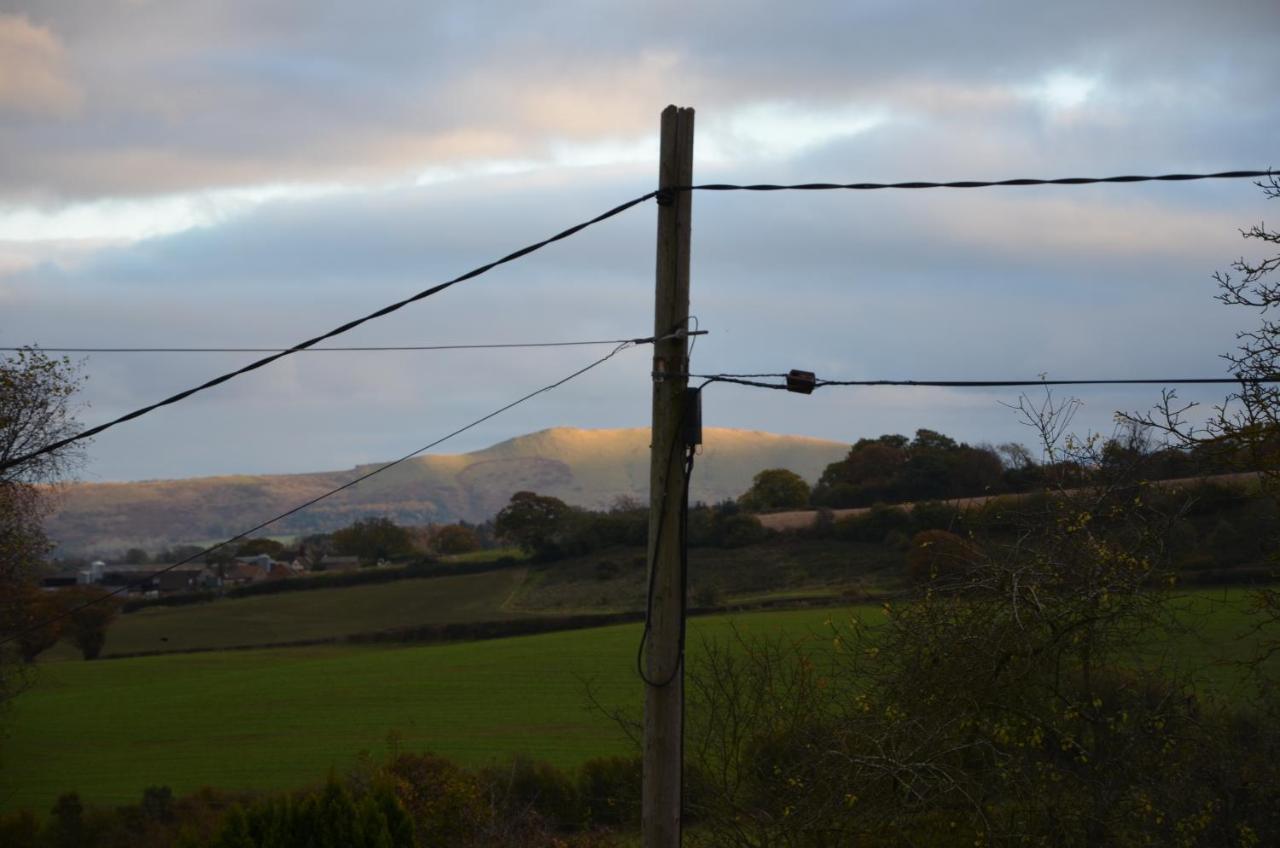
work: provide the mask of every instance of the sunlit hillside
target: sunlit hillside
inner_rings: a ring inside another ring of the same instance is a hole
[[[406,462],[270,528],[274,534],[293,534],[331,530],[368,515],[385,515],[405,525],[491,518],[517,490],[533,490],[584,507],[603,508],[620,496],[647,498],[649,465],[648,428],[594,430],[554,428],[504,441],[486,449],[461,455],[429,455]],[[198,542],[231,535],[272,515],[318,495],[375,467],[361,466],[350,470],[286,475],[245,475],[148,482],[81,484],[68,488],[47,530],[63,552]],[[713,502],[741,495],[758,471],[776,466],[792,469],[813,483],[826,465],[844,456],[849,446],[834,441],[721,428],[706,428],[691,491],[692,499]]]

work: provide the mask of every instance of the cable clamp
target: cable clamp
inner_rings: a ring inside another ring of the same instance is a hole
[[[786,381],[786,391],[804,394],[812,394],[816,386],[816,373],[793,369],[787,374]]]
[[[674,190],[670,188],[661,188],[656,191],[655,197],[657,204],[665,207],[674,205],[676,194]]]

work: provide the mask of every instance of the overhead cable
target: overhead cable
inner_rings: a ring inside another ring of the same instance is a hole
[[[1191,174],[1181,173],[1149,176],[1137,175],[1126,175],[1096,178],[1090,177],[1057,178],[1053,179],[1019,178],[987,181],[971,180],[943,182],[915,181],[888,183],[867,182],[859,183],[841,183],[821,182],[797,184],[737,184],[715,183],[680,187],[675,190],[714,191],[752,191],[756,192],[789,191],[913,189],[949,188],[954,189],[998,187],[1086,185],[1108,183],[1133,183],[1159,181],[1176,182],[1215,179],[1261,178],[1270,176],[1275,172],[1268,170],[1244,170]]]
[[[0,462],[0,471],[7,469],[91,436],[160,408],[180,401],[196,393],[213,387],[246,373],[263,367],[283,357],[312,347],[320,342],[347,332],[367,322],[394,312],[410,304],[439,293],[459,283],[475,278],[497,267],[528,255],[546,246],[569,237],[595,224],[617,215],[656,196],[656,190],[634,198],[588,220],[568,228],[548,238],[524,247],[498,259],[478,267],[362,317],[343,324],[323,334],[257,360],[244,366],[162,400],[22,455]]]
[[[160,575],[192,562],[297,513],[415,457],[539,395],[553,390],[606,362],[624,349],[634,346],[633,342],[625,340],[604,356],[558,380],[531,392],[399,458],[386,463],[266,520],[231,537],[165,567],[148,573],[146,579],[151,580]],[[29,627],[17,629],[0,640],[2,646],[23,636],[73,615],[83,609],[104,602],[137,586],[126,583],[117,589],[74,607]]]
[[[624,343],[641,344],[654,342],[653,336],[640,338],[570,341],[490,343],[431,345],[340,346],[304,348],[297,351],[307,353],[328,352],[440,351],[447,350],[471,350],[614,345]],[[39,346],[39,350],[50,353],[259,353],[282,352],[290,350],[286,348],[208,347],[68,347],[64,348]],[[0,351],[20,351],[31,349],[27,347],[0,347]],[[687,334],[691,336],[705,335],[707,331],[694,331]]]
[[[978,188],[1008,186],[1072,185],[1271,177],[1275,172],[1267,170],[1240,170],[1198,174],[1181,173],[1150,176],[1128,175],[1096,178],[1082,177],[1048,179],[1020,178],[989,181],[970,180],[945,182],[914,181],[891,183],[862,183],[744,184],[711,183],[692,186],[665,187],[629,200],[595,217],[533,244],[355,320],[346,323],[326,333],[283,350],[160,401],[25,454],[0,462],[1,471],[96,434],[239,376],[350,330],[366,322],[393,312],[409,304],[438,293],[458,283],[477,277],[498,266],[527,255],[651,199],[670,203],[673,192],[691,190],[712,191],[859,190],[951,188]]]
[[[837,380],[815,379],[808,384],[811,389],[826,387],[926,387],[981,388],[1086,385],[1181,385],[1204,384],[1280,384],[1280,377],[1257,378],[1245,377],[1223,378],[1147,378],[1125,379],[1062,379],[1000,380],[895,380],[881,379],[859,380]],[[795,384],[762,382],[762,378],[793,378],[797,372],[786,373],[777,372],[749,374],[667,374],[666,377],[682,377],[775,390],[796,391]]]

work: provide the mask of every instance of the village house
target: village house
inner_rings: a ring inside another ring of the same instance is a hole
[[[126,594],[154,594],[163,595],[217,588],[219,584],[218,577],[203,564],[192,563],[170,566],[159,564],[144,566],[107,565],[101,561],[95,561],[87,568],[46,575],[41,581],[42,588],[53,590],[77,586],[87,586],[98,585],[110,588],[126,587]]]
[[[334,556],[330,555],[324,557],[321,561],[315,568],[316,571],[333,572],[353,572],[359,570],[361,566],[359,558],[355,556]]]
[[[300,572],[293,564],[274,560],[266,553],[254,556],[235,559],[225,568],[224,585],[237,586],[273,580],[287,579],[295,576]]]

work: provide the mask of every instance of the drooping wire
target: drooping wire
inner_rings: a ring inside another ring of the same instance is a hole
[[[1087,385],[1128,385],[1265,384],[1280,383],[1280,377],[1268,378],[1234,377],[1230,378],[1151,378],[1129,379],[1074,379],[994,380],[892,380],[882,379],[860,380],[833,380],[817,379],[813,388],[832,387],[926,387],[981,388]],[[764,383],[759,378],[788,378],[787,373],[763,373],[759,374],[698,374],[676,375],[685,377],[773,390],[788,390],[787,383]]]
[[[649,563],[644,624],[636,655],[637,674],[645,684],[658,688],[665,688],[683,671],[686,634],[688,563],[688,498],[695,453],[693,446],[685,445],[686,455],[681,467],[683,474],[679,531],[680,571],[680,623],[676,661],[669,675],[662,681],[650,680],[644,666],[645,647],[652,629],[653,606],[656,589],[657,563],[665,526],[666,508],[666,489],[664,489],[655,529],[652,559]],[[683,434],[685,417],[690,403],[697,402],[686,395],[683,402],[680,419],[676,429],[677,434]],[[668,454],[666,467],[670,469],[677,447],[684,445],[682,436],[678,435],[673,440]],[[694,390],[700,393],[707,383]]]
[[[579,346],[599,346],[629,342],[640,344],[653,341],[652,337],[644,338],[568,341],[489,343],[431,345],[341,346],[314,347],[297,350],[302,353],[339,352],[433,351],[532,348],[549,348]],[[211,347],[54,347],[40,346],[39,350],[51,353],[262,353],[285,352],[289,348]],[[0,351],[22,351],[30,348],[20,347],[0,347]]]
[[[1021,178],[986,181],[971,180],[942,182],[914,181],[891,183],[866,182],[860,183],[839,183],[823,182],[796,184],[735,184],[715,183],[679,187],[674,190],[715,191],[747,191],[762,192],[779,191],[918,189],[948,188],[952,189],[1049,185],[1054,186],[1083,185],[1106,183],[1134,183],[1156,181],[1188,181],[1212,179],[1266,178],[1275,172],[1268,170],[1242,170],[1195,174],[1170,174],[1149,176],[1129,175],[1096,178],[1080,177],[1047,179]]]
[[[604,356],[554,382],[533,391],[417,449],[308,500],[214,545],[199,551],[179,561],[148,574],[146,579],[150,580],[242,539],[278,521],[284,519],[394,467],[539,395],[554,390],[611,359],[623,350],[634,345],[630,340],[621,343]],[[104,602],[133,588],[135,584],[126,583],[118,588],[29,627],[19,629],[0,640],[2,646],[26,634],[62,620],[88,607]]]
[[[566,229],[550,237],[517,250],[501,258],[478,267],[362,317],[345,323],[325,333],[268,356],[162,400],[22,455],[0,462],[0,471],[13,467],[41,455],[94,435],[160,408],[180,401],[196,393],[213,387],[246,373],[263,367],[291,354],[310,348],[320,342],[347,332],[367,322],[394,312],[410,304],[439,293],[457,284],[477,277],[497,267],[528,255],[546,246],[569,237],[595,224],[617,215],[656,196],[657,192],[653,191],[618,205],[595,217]]]
[[[1166,385],[1183,384],[1237,384],[1242,382],[1251,383],[1280,383],[1280,378],[1172,378],[1166,379],[1140,378],[1132,379],[1033,380],[973,381],[849,380],[819,380],[817,386],[923,386],[946,387],[1014,387],[1044,385],[1133,385],[1156,384]]]

